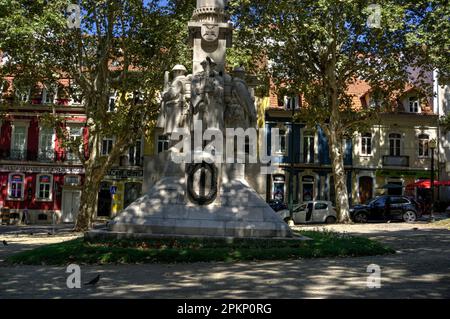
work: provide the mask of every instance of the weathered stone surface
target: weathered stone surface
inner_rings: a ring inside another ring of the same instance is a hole
[[[253,189],[248,186],[245,181],[237,180],[222,184],[220,191],[222,195],[220,200],[208,206],[194,205],[176,200],[186,197],[186,186],[184,178],[169,177],[163,179],[156,184],[149,193],[133,203],[114,219],[109,225],[110,230],[116,232],[185,235],[214,236],[249,237],[287,237],[292,235],[288,226]]]

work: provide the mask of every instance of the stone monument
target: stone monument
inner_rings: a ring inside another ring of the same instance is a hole
[[[227,156],[212,146],[212,152],[204,153],[204,144],[196,145],[194,140],[194,149],[189,142],[185,148],[193,149],[194,158],[200,155],[200,161],[173,161],[177,154],[173,142],[169,151],[164,152],[154,161],[146,163],[146,171],[150,176],[153,172],[161,177],[144,195],[119,214],[108,226],[111,232],[132,234],[141,233],[159,235],[248,237],[292,237],[291,231],[281,218],[245,180],[245,164],[229,164],[225,161],[208,160],[212,153],[223,159]],[[193,75],[186,75],[187,69],[179,64],[172,69],[172,77],[168,71],[165,76],[165,87],[162,96],[161,110],[157,126],[163,130],[164,134],[172,135],[179,130],[195,133],[197,123],[202,123],[201,133],[211,130],[225,135],[226,128],[247,128],[256,126],[256,112],[254,100],[250,93],[245,80],[245,70],[237,67],[231,75],[225,72],[226,49],[232,45],[232,25],[227,22],[226,0],[197,0],[197,6],[188,25],[191,44],[193,48]]]

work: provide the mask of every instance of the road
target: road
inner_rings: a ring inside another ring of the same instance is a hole
[[[386,243],[398,251],[395,255],[353,258],[317,259],[305,259],[285,261],[275,261],[228,263],[164,264],[136,265],[81,266],[83,283],[101,273],[101,278],[97,287],[74,289],[68,289],[66,285],[67,274],[65,267],[33,266],[8,266],[0,261],[0,298],[260,298],[450,298],[450,231],[423,223],[412,224],[395,223],[391,224],[339,225],[326,226],[327,229],[366,236]],[[25,235],[0,234],[0,239],[7,238],[10,243],[7,247],[0,246],[0,260],[9,254],[45,243],[66,240],[77,235],[68,233],[59,236],[47,237],[44,232],[40,237]],[[367,266],[374,263],[381,267],[381,288],[371,289],[367,287]]]

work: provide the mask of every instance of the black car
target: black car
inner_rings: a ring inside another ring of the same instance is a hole
[[[360,223],[364,223],[370,220],[402,220],[406,222],[414,222],[421,214],[421,210],[417,202],[403,196],[384,195],[384,196],[377,197],[371,200],[364,205],[357,205],[350,209],[350,214],[352,221]]]
[[[268,202],[269,206],[276,212],[286,209],[288,209],[287,205],[281,201],[279,200],[272,200]]]

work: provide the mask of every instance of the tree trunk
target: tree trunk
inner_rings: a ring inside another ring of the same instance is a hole
[[[82,191],[80,202],[80,206],[79,211],[74,230],[80,232],[89,230],[92,226],[92,222],[96,214],[97,210],[98,198],[98,194],[100,185],[103,175],[100,170],[93,168],[88,167],[85,172],[85,178]]]
[[[330,145],[330,155],[332,163],[332,167],[334,178],[336,199],[337,213],[337,218],[340,223],[350,223],[351,221],[349,211],[349,202],[347,186],[346,179],[346,175],[344,165],[344,147],[342,139],[338,134],[333,134],[332,131],[329,137]]]

